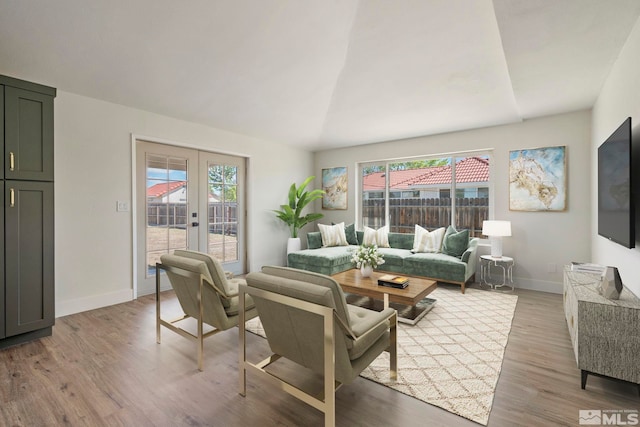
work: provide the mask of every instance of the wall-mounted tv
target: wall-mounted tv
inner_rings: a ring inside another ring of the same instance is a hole
[[[627,118],[598,148],[598,234],[628,248],[635,248],[635,214],[632,183],[633,162],[631,118]]]

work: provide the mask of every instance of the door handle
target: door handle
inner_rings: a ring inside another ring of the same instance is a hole
[[[192,227],[196,227],[200,225],[199,224],[198,222],[192,222],[191,225]]]
[[[10,191],[10,208],[14,208],[15,206],[15,193],[13,188],[11,188]]]
[[[11,152],[9,153],[10,161],[10,165],[9,169],[10,171],[14,171],[15,167],[15,156],[13,152]]]

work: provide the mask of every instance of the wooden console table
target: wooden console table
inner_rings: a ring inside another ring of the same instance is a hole
[[[581,371],[581,388],[585,390],[588,374],[613,378],[637,384],[640,393],[640,364],[637,359],[640,352],[640,299],[624,287],[619,300],[611,300],[601,296],[597,288],[601,275],[571,271],[570,267],[566,266],[564,272],[564,311],[578,367]]]

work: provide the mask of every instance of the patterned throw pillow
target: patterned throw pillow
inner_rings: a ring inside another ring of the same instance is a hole
[[[426,253],[437,253],[441,251],[443,241],[445,233],[445,228],[443,227],[437,229],[431,232],[416,224],[415,227],[414,243],[412,252],[417,253],[423,252]]]
[[[322,237],[322,247],[339,246],[347,246],[348,244],[346,239],[344,226],[344,222],[333,225],[318,224],[319,229]]]
[[[346,239],[348,244],[351,245],[359,245],[358,240],[355,228],[355,225],[356,224],[352,223],[344,227]],[[332,222],[332,226],[336,224]]]
[[[365,226],[362,245],[376,245],[382,248],[388,248],[390,247],[388,239],[389,227],[385,226],[379,229],[375,230],[369,227]]]
[[[453,226],[449,226],[446,232],[443,243],[442,250],[443,253],[452,256],[457,257],[461,257],[468,247],[469,243],[469,230],[462,230],[458,232]]]

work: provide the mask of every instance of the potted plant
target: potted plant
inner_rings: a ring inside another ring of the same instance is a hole
[[[378,250],[377,245],[362,245],[357,248],[354,253],[351,260],[352,262],[356,263],[356,268],[360,268],[363,277],[369,277],[374,269],[385,262],[382,255]]]
[[[303,216],[302,211],[308,204],[315,200],[323,197],[325,191],[316,189],[309,192],[305,190],[307,186],[316,176],[311,176],[306,179],[297,188],[294,182],[289,189],[288,197],[289,203],[281,206],[281,210],[274,210],[278,218],[287,224],[290,228],[291,236],[288,242],[287,249],[287,253],[300,250],[301,246],[298,234],[299,229],[308,223],[322,218],[324,214],[318,213],[310,213]]]

